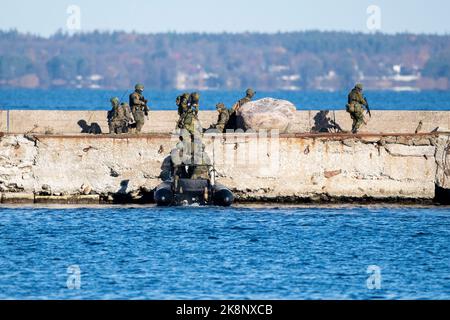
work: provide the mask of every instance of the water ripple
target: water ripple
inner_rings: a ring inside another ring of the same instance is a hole
[[[448,247],[450,232],[450,215],[447,207],[348,207],[260,207],[212,208],[101,207],[72,208],[0,208],[0,298],[37,299],[272,299],[450,299],[450,254]],[[370,264],[381,267],[382,286],[380,290],[372,291],[367,288],[367,268]],[[81,289],[69,291],[67,283],[69,266],[79,266],[81,273]]]

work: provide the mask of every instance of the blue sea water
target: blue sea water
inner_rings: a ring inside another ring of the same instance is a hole
[[[251,206],[253,207],[216,208],[96,207],[60,208],[14,207],[0,209],[0,299],[283,299],[450,299],[450,210],[446,207],[389,207],[385,206],[285,207]],[[369,265],[379,268],[380,289],[370,290],[367,285]],[[80,270],[79,289],[68,289],[67,280],[74,275],[67,271]]]
[[[109,98],[116,96],[123,101],[127,101],[130,90],[124,90],[109,91],[105,90],[69,89],[33,90],[28,89],[0,89],[0,109],[14,109],[34,110],[38,109],[53,110],[106,110],[110,108]],[[397,92],[385,91],[367,91],[366,95],[373,110],[450,110],[450,91]],[[297,92],[285,91],[275,91],[273,92],[257,92],[256,98],[271,97],[288,100],[295,104],[299,110],[334,110],[345,109],[348,92],[301,91]],[[201,110],[214,110],[217,102],[223,102],[229,107],[243,96],[243,92],[233,91],[203,91],[201,95]],[[146,90],[145,95],[149,101],[149,106],[154,110],[176,110],[175,99],[182,92],[176,91],[158,91]]]
[[[0,299],[375,299],[450,299],[450,207],[339,206],[333,207],[274,207],[269,205],[231,208],[169,208],[117,206],[111,207],[0,207]],[[0,109],[108,110],[110,96],[127,97],[126,91],[82,90],[0,90]],[[369,92],[367,96],[374,110],[450,110],[450,92]],[[343,109],[347,92],[259,92],[257,97],[271,96],[292,101],[300,110]],[[149,90],[146,94],[153,110],[175,110],[176,91],[157,92]],[[208,92],[202,92],[202,109],[212,110],[217,102],[222,101],[229,105],[242,96],[241,92]],[[370,290],[367,285],[369,266],[376,266],[381,273],[380,290]],[[67,282],[80,269],[80,289],[68,289]]]

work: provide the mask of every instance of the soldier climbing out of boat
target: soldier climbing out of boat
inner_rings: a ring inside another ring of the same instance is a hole
[[[194,165],[192,173],[190,178],[195,180],[198,179],[206,179],[206,180],[210,178],[210,171],[212,164],[211,160],[207,153],[206,154],[205,148],[206,148],[204,143],[201,143],[201,145],[199,149],[195,149],[199,151],[200,152],[196,152],[194,159]]]
[[[196,130],[198,121],[199,104],[200,96],[197,92],[191,94],[185,93],[177,97],[176,102],[178,107],[178,111],[179,119],[177,123],[177,128],[182,130],[186,130],[192,136],[196,134]]]

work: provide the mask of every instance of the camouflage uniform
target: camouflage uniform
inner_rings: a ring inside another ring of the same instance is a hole
[[[190,96],[187,92],[177,97],[176,102],[178,109],[179,120],[177,122],[177,128],[182,129],[184,128],[184,119],[185,115],[189,108],[189,102]]]
[[[231,129],[235,130],[243,128],[242,127],[242,121],[241,117],[237,114],[241,107],[247,103],[251,101],[255,94],[256,94],[253,89],[250,88],[246,90],[246,96],[235,103],[235,105],[231,108],[230,113],[230,117],[226,129]]]
[[[182,116],[187,110],[188,110],[189,106],[190,95],[187,93],[185,93],[177,97],[176,102],[177,107],[178,105],[178,114],[180,117],[180,121]]]
[[[121,106],[116,107],[115,110],[111,123],[112,131],[112,133],[118,134],[127,133],[128,131],[128,126],[131,120],[131,115],[129,111],[129,107],[127,103],[123,103],[119,105]]]
[[[115,128],[113,124],[113,121],[118,112],[119,105],[120,103],[119,98],[115,97],[110,99],[111,104],[112,108],[109,112],[108,110],[107,118],[109,130],[110,135],[111,134],[115,132]]]
[[[216,129],[221,133],[223,133],[230,119],[230,112],[225,106],[223,103],[220,103],[216,105],[217,110],[219,113],[218,119],[216,124],[212,126]]]
[[[211,165],[211,161],[208,155],[205,151],[205,145],[203,144],[202,143],[200,155],[197,156],[195,160],[196,161],[196,165],[193,170],[191,177],[191,179],[209,179],[209,169]]]
[[[200,95],[196,92],[195,92],[191,94],[189,100],[189,105],[192,110],[193,110],[194,115],[198,120],[199,105]]]
[[[357,84],[353,90],[349,93],[348,98],[348,103],[346,106],[347,112],[349,112],[351,117],[353,121],[352,128],[352,133],[357,133],[358,129],[365,123],[364,116],[364,108],[368,109],[367,108],[368,104],[362,93],[363,88],[361,84]]]
[[[128,133],[130,123],[133,122],[133,119],[131,111],[129,106],[128,103],[121,103],[120,107],[119,108],[119,119],[121,119],[121,133]]]
[[[178,128],[183,130],[183,129],[188,131],[190,135],[194,135],[196,130],[196,124],[198,111],[198,101],[199,95],[197,94],[197,100],[194,96],[194,99],[187,93],[177,97],[177,101],[179,118],[177,125]],[[192,108],[192,105],[190,105],[193,101],[197,103],[197,105]]]
[[[128,103],[122,103],[121,105],[123,109],[125,120],[124,129],[123,131],[124,133],[128,133],[130,128],[131,123],[134,121],[130,106],[129,105]]]
[[[144,86],[139,84],[135,86],[135,92],[132,93],[129,98],[131,109],[134,119],[136,123],[136,133],[140,133],[145,123],[145,116],[148,116],[149,110],[147,105],[147,101],[142,94]]]

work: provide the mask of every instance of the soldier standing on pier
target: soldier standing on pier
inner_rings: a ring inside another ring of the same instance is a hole
[[[349,93],[348,98],[348,103],[346,107],[347,112],[351,114],[350,115],[353,121],[352,128],[352,133],[357,133],[360,127],[365,123],[364,116],[364,109],[365,107],[370,117],[371,115],[368,103],[366,99],[363,95],[363,84],[356,84],[355,88]]]
[[[136,124],[136,133],[140,133],[145,123],[145,116],[148,120],[149,109],[147,105],[148,101],[143,97],[144,86],[141,84],[136,84],[135,91],[131,94],[129,98],[131,110]]]

